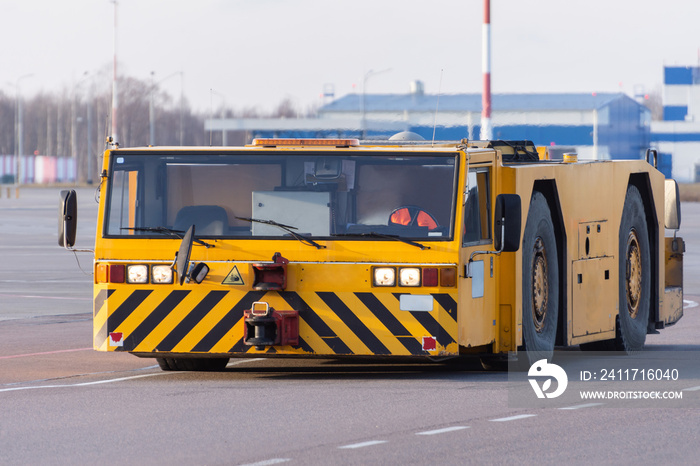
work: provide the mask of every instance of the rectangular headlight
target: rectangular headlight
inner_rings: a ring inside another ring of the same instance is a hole
[[[128,265],[127,268],[127,283],[136,284],[141,284],[148,283],[148,265]]]
[[[395,268],[391,267],[377,267],[373,269],[373,282],[374,286],[387,286],[385,287],[395,286],[396,282],[396,273]]]
[[[153,265],[152,268],[152,283],[157,284],[169,284],[173,283],[173,272],[171,266],[167,265]]]
[[[410,267],[412,268],[399,268],[399,285],[409,287],[417,287],[421,285],[421,268]]]

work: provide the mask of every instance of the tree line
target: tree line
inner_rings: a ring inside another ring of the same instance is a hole
[[[111,130],[112,91],[109,78],[99,79],[103,86],[96,85],[97,79],[83,81],[71,89],[67,88],[53,93],[42,92],[32,96],[22,96],[0,91],[0,155],[45,155],[77,158],[78,182],[95,179],[101,168],[98,163]],[[204,128],[204,121],[211,117],[209,112],[194,112],[186,99],[179,96],[174,97],[145,80],[125,76],[118,80],[118,141],[121,147],[156,145],[187,146],[223,144],[221,132],[214,132],[211,136]],[[270,114],[262,114],[254,108],[239,110],[221,107],[210,112],[218,117],[291,117],[299,113],[290,100],[284,100]],[[247,134],[231,132],[227,136],[227,144],[244,144]],[[88,178],[87,167],[91,166],[92,176]],[[94,163],[88,164],[88,157],[93,157]]]
[[[85,79],[72,87],[51,93],[43,92],[30,97],[0,92],[0,155],[45,155],[76,158],[78,170],[77,176],[79,183],[96,178],[101,168],[99,160],[111,131],[111,117],[112,95],[111,82],[107,70],[91,79]],[[314,108],[302,112],[288,99],[283,100],[271,113],[263,114],[255,108],[236,110],[222,106],[206,112],[194,112],[185,98],[172,96],[148,80],[125,76],[118,80],[118,142],[123,147],[147,146],[152,143],[159,146],[169,145],[174,146],[223,145],[221,131],[210,133],[204,130],[204,121],[214,115],[220,118],[292,117],[313,114]],[[663,109],[661,102],[660,90],[656,89],[643,103],[652,110],[652,119],[660,119]],[[243,131],[227,133],[227,145],[240,145],[248,142],[248,135]],[[88,166],[92,171],[88,177]]]

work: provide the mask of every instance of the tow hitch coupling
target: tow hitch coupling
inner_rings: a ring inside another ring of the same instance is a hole
[[[277,311],[271,308],[267,302],[254,302],[249,310],[244,310],[244,344],[250,346],[254,346],[259,350],[264,350],[267,346],[299,345],[299,323],[298,311],[292,310],[283,310]]]

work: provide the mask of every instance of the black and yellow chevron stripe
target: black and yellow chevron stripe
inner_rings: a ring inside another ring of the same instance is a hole
[[[94,345],[97,350],[143,353],[203,353],[239,355],[268,353],[308,355],[443,355],[458,354],[456,293],[433,293],[433,311],[402,311],[399,307],[400,293],[346,292],[315,292],[239,291],[215,290],[204,292],[182,289],[154,289],[121,287],[116,289],[100,289],[94,297]],[[274,310],[295,310],[299,312],[299,346],[270,346],[262,351],[243,344],[243,313],[257,301],[267,302]],[[123,335],[122,346],[110,347],[109,336],[113,331]],[[424,349],[424,338],[436,340],[435,348]]]

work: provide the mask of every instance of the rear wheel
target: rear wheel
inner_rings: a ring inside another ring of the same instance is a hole
[[[557,245],[550,211],[544,195],[539,192],[534,192],[530,204],[522,245],[522,274],[523,278],[522,307],[522,326],[524,348],[530,364],[541,359],[551,360],[555,344],[559,309],[559,279]]]
[[[229,361],[229,358],[157,358],[157,361],[161,369],[165,371],[223,371],[226,367]]]
[[[630,186],[627,191],[622,216],[619,234],[619,305],[615,343],[616,349],[630,353],[642,350],[646,337],[651,301],[651,257],[646,216],[642,199],[638,189],[634,186]]]

